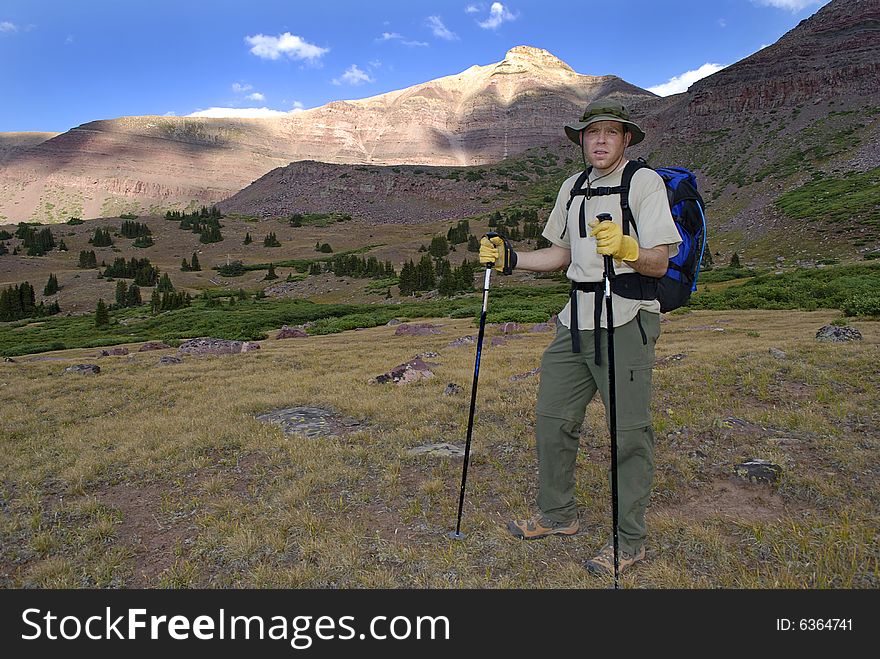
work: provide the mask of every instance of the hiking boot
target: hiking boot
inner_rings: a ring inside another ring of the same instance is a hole
[[[584,563],[584,567],[591,573],[595,575],[606,575],[613,576],[614,572],[614,552],[612,544],[606,544],[596,556]],[[644,559],[646,554],[644,546],[635,554],[630,554],[622,549],[619,550],[618,561],[618,573],[621,574],[635,563]]]
[[[565,522],[556,522],[549,519],[542,515],[526,520],[515,520],[508,522],[507,527],[508,531],[517,538],[528,540],[544,538],[550,535],[561,535],[568,536],[576,534],[579,529],[579,523],[578,518]]]

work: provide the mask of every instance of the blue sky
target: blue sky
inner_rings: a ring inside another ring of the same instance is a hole
[[[617,75],[632,83],[665,94],[688,84],[660,86],[679,78],[689,81],[735,62],[772,43],[828,0],[679,0],[674,4],[652,0],[506,0],[502,3],[467,0],[356,0],[251,0],[247,2],[228,0],[0,0],[0,131],[64,131],[88,121],[132,115],[187,115],[216,108],[214,114],[288,112],[320,106],[333,100],[364,98],[498,61],[516,44],[545,48],[584,75]]]

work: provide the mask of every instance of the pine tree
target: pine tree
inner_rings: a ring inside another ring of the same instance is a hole
[[[140,289],[136,284],[132,284],[129,288],[125,298],[125,302],[124,306],[131,307],[138,306],[142,304],[142,300],[141,296]]]
[[[174,291],[174,287],[167,273],[163,273],[163,274],[157,285],[158,290],[163,293],[168,292]]]
[[[416,268],[417,274],[417,286],[416,290],[422,290],[427,291],[432,290],[435,286],[435,273],[432,261],[429,255],[425,254],[421,259]]]
[[[196,253],[194,252],[191,259],[191,265],[190,267],[191,271],[200,271],[201,269],[199,261]]]
[[[57,246],[58,251],[68,251],[68,249],[63,239],[60,239],[59,241],[58,248]]]
[[[739,269],[741,266],[740,260],[738,255],[735,251],[731,257],[729,264],[729,267],[733,269]]]
[[[43,295],[48,296],[53,295],[58,292],[59,288],[58,282],[57,278],[55,274],[50,274],[48,281],[44,289]]]
[[[150,307],[150,311],[151,315],[155,315],[160,312],[161,302],[161,297],[158,290],[154,289],[151,296]]]
[[[417,281],[416,269],[411,259],[402,265],[399,280],[399,288],[401,296],[409,296],[415,293]]]
[[[181,271],[184,272],[188,272],[190,269],[190,265],[188,261],[184,258],[182,260],[181,267]]]
[[[449,254],[449,245],[447,239],[441,235],[433,237],[428,252],[437,259],[441,259]]]
[[[117,307],[121,307],[125,306],[125,301],[128,290],[128,286],[124,280],[118,280],[116,286],[115,299]]]
[[[102,298],[98,300],[95,315],[95,326],[99,328],[108,326],[110,321],[109,316],[109,312]]]
[[[270,262],[269,268],[264,280],[273,280],[278,278],[278,275],[275,273],[274,264]]]
[[[250,244],[252,243],[252,239],[249,233],[250,232],[247,232],[243,244],[246,245]]]
[[[475,235],[470,235],[468,239],[468,252],[479,252],[480,246],[480,242]]]
[[[264,247],[277,247],[281,246],[280,242],[279,242],[275,233],[271,232],[264,238]]]

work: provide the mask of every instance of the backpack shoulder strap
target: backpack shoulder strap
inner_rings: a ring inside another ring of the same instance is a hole
[[[587,169],[581,172],[570,190],[570,196],[566,206],[566,211],[569,210],[575,196],[584,194],[583,186],[586,182],[593,167],[588,167]]]
[[[576,195],[584,195],[586,192],[583,186],[587,181],[592,168],[593,167],[588,167],[586,170],[582,171],[570,189],[570,195],[566,205],[566,223],[560,236],[560,240],[564,238],[567,231],[567,218],[570,207]]]
[[[629,203],[629,195],[632,179],[636,171],[645,167],[651,168],[644,159],[640,158],[628,162],[625,166],[621,179],[620,192],[620,201],[622,213],[622,217],[623,231],[624,235],[629,235],[629,226],[632,225],[637,234],[638,232]]]

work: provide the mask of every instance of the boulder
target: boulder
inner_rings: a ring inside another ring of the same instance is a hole
[[[100,373],[100,367],[92,364],[76,364],[78,365],[71,366],[65,369],[64,373],[80,374],[85,375],[96,375]]]
[[[276,339],[299,338],[306,338],[308,335],[303,329],[295,327],[291,327],[284,325],[275,337]]]
[[[769,354],[773,357],[778,360],[784,360],[788,357],[785,352],[772,346],[769,350]]]
[[[102,350],[99,356],[118,356],[125,355],[129,354],[129,350],[124,347],[115,347],[109,350]]]
[[[213,354],[217,355],[228,354],[237,354],[242,352],[243,341],[230,340],[208,337],[199,337],[183,342],[178,348],[178,354],[185,354],[200,355]]]
[[[258,342],[249,341],[243,343],[241,347],[241,352],[244,353],[256,350],[260,350],[261,346]]]
[[[760,459],[749,459],[742,463],[737,464],[734,469],[735,474],[742,479],[751,483],[762,483],[773,484],[777,483],[783,471],[781,466],[766,460]]]
[[[502,334],[509,334],[517,332],[522,330],[522,327],[518,324],[514,322],[505,322],[500,326],[500,330]]]
[[[407,384],[422,379],[433,377],[433,373],[427,364],[418,357],[393,368],[388,372],[370,379],[369,383],[380,384],[384,384],[390,382],[400,385]]]
[[[171,355],[167,355],[161,357],[158,363],[161,365],[179,364],[183,362],[181,358]]]
[[[862,335],[856,328],[845,326],[826,325],[819,329],[816,334],[816,340],[824,342],[842,342],[862,340]]]
[[[456,395],[462,392],[463,390],[461,386],[455,383],[448,383],[443,393],[444,396]]]
[[[460,347],[466,345],[473,345],[476,341],[475,337],[471,335],[469,335],[462,337],[458,338],[448,344],[448,347],[453,347],[451,348]]]

